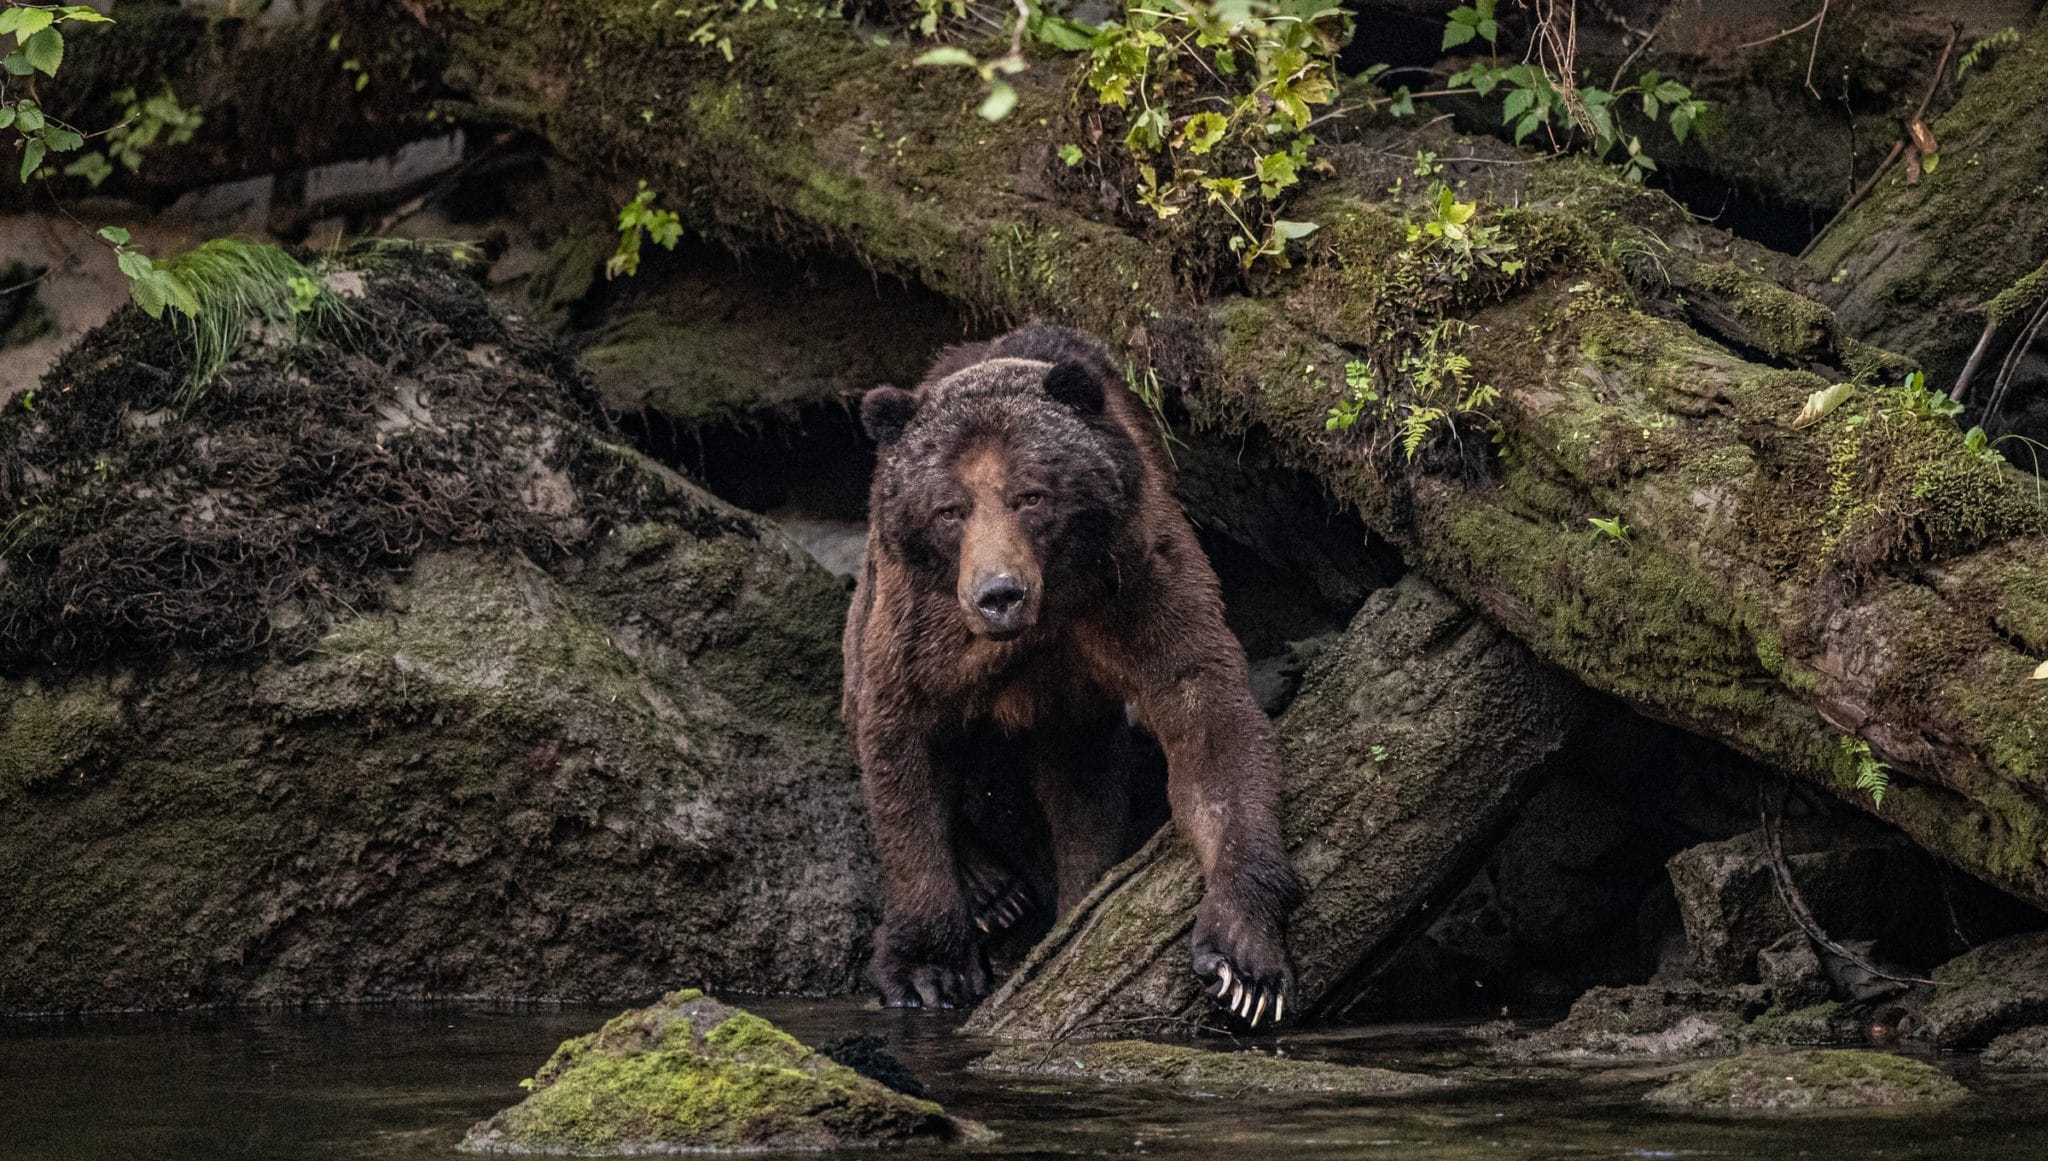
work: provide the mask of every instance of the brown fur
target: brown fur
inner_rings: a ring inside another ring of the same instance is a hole
[[[864,400],[863,415],[884,446],[871,503],[868,555],[846,631],[844,712],[856,742],[883,871],[886,916],[877,934],[874,974],[887,1004],[935,1006],[972,1003],[989,984],[975,924],[976,866],[963,873],[957,806],[963,775],[944,742],[990,725],[1029,756],[1033,788],[1051,831],[1061,913],[1124,853],[1132,793],[1117,758],[1128,705],[1165,749],[1172,814],[1198,854],[1206,883],[1192,941],[1195,971],[1280,995],[1288,985],[1283,926],[1298,892],[1281,843],[1277,814],[1281,774],[1270,724],[1251,697],[1243,651],[1225,625],[1218,583],[1173,495],[1165,454],[1154,428],[1091,339],[1038,325],[947,353],[914,395],[882,387]]]

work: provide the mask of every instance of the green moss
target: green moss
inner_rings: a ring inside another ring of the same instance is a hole
[[[114,738],[121,716],[120,700],[111,696],[104,682],[89,682],[48,692],[36,682],[0,680],[0,805],[19,793],[74,769],[104,748]]]
[[[843,1148],[920,1138],[952,1139],[962,1130],[937,1105],[894,1092],[812,1052],[766,1021],[688,990],[671,994],[654,1006],[621,1014],[596,1032],[564,1043],[530,1082],[529,1097],[471,1130],[463,1148],[477,1151],[591,1154],[691,1150]]]
[[[1837,325],[1833,312],[1809,298],[1787,290],[1759,274],[1736,263],[1697,263],[1691,274],[1699,289],[1717,296],[1748,328],[1746,336],[1772,357],[1801,363],[1833,355]]]
[[[972,1065],[975,1071],[1020,1075],[1084,1078],[1104,1083],[1156,1086],[1232,1097],[1276,1093],[1332,1093],[1381,1096],[1440,1091],[1453,1082],[1434,1076],[1271,1056],[1257,1052],[1229,1052],[1130,1040],[1081,1043],[1023,1044],[1003,1047]]]
[[[1967,1091],[1941,1071],[1921,1061],[1890,1054],[1860,1050],[1819,1050],[1799,1053],[1744,1055],[1712,1064],[1653,1091],[1646,1099],[1657,1104],[1738,1112],[1769,1112],[1949,1104],[1968,1096]]]
[[[2041,266],[2019,279],[1995,296],[1984,310],[1991,325],[2001,327],[2025,314],[2031,314],[2048,296],[2048,262],[2044,262]]]

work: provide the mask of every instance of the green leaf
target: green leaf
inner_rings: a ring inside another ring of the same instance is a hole
[[[1923,174],[1932,175],[1940,167],[1941,155],[1937,153],[1930,153],[1923,156],[1922,161]]]
[[[48,127],[43,138],[52,152],[69,152],[77,149],[84,143],[84,137],[73,130],[57,126]]]
[[[10,105],[0,106],[0,129],[11,127],[14,123],[16,115],[14,106]]]
[[[0,59],[0,65],[9,75],[18,76],[26,76],[34,70],[27,60],[25,54],[18,49],[7,54],[4,59]]]
[[[991,82],[991,88],[987,97],[977,110],[979,116],[988,121],[999,121],[1008,115],[1017,103],[1018,97],[1017,91],[1008,82],[998,79]]]
[[[979,62],[973,54],[964,49],[954,46],[946,46],[928,50],[914,59],[913,64],[919,66],[963,66],[973,68],[979,68]]]
[[[1282,239],[1291,241],[1310,235],[1319,229],[1319,223],[1299,221],[1277,220],[1271,224],[1275,234]]]
[[[16,6],[0,13],[0,35],[14,33],[19,41],[25,41],[51,25],[56,17],[48,10],[32,7]]]
[[[32,67],[48,76],[54,76],[62,62],[64,54],[63,36],[54,28],[46,27],[28,39],[23,48],[26,58]]]
[[[135,251],[122,250],[117,259],[118,267],[123,274],[132,280],[143,278],[149,275],[154,267],[153,262],[145,255]]]
[[[85,5],[68,5],[59,9],[63,20],[90,23],[114,23],[113,19]]]
[[[1206,154],[1221,141],[1228,126],[1228,120],[1216,112],[1203,112],[1192,116],[1182,131],[1190,152],[1197,155]]]
[[[1455,18],[1446,25],[1441,48],[1446,51],[1474,40],[1479,35],[1475,25]]]
[[[131,234],[127,229],[116,226],[106,226],[97,231],[98,236],[116,246],[125,246],[131,239]]]
[[[20,170],[20,180],[26,182],[40,166],[47,149],[41,138],[31,138],[24,148],[23,158]]]
[[[1091,48],[1095,37],[1095,30],[1085,25],[1059,17],[1046,17],[1040,21],[1036,31],[1037,38],[1042,42],[1062,51],[1074,52]]]
[[[1535,90],[1524,88],[1518,88],[1509,93],[1503,103],[1503,124],[1508,124],[1529,112],[1536,100]]]
[[[23,134],[39,134],[45,126],[46,119],[39,106],[32,101],[24,100],[17,105],[17,126]]]
[[[1070,168],[1077,166],[1083,159],[1084,155],[1080,145],[1073,143],[1068,143],[1060,148],[1058,155],[1061,161]]]

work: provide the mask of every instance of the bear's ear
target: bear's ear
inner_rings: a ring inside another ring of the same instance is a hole
[[[1054,400],[1083,415],[1097,415],[1103,411],[1105,404],[1104,388],[1100,379],[1093,370],[1083,363],[1069,360],[1060,362],[1049,370],[1043,384],[1044,390]]]
[[[861,419],[864,429],[877,444],[886,447],[899,439],[917,412],[919,405],[918,397],[912,392],[889,386],[882,386],[870,390],[863,396],[861,404]]]

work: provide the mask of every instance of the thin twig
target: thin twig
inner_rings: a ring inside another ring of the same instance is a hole
[[[1883,969],[1864,956],[1852,951],[1830,937],[1820,925],[1794,884],[1782,847],[1776,821],[1769,810],[1767,796],[1759,789],[1759,817],[1772,867],[1774,882],[1780,899],[1795,922],[1814,943],[1875,977],[1908,984],[1937,984],[1934,980],[1918,976],[1902,975]]]
[[[2044,299],[2018,337],[2002,362],[1999,374],[1985,409],[1984,417],[1987,423],[1998,415],[2012,381],[2023,359],[2048,322],[2048,299]]]
[[[1949,395],[1952,401],[1962,402],[1967,388],[1982,361],[1997,330],[1997,321],[1993,319],[1987,322],[1979,338]]]
[[[1798,25],[1784,29],[1774,34],[1761,39],[1736,46],[1738,51],[1759,47],[1790,37],[1823,20],[1828,4],[1824,1],[1822,9],[1813,16]]]

